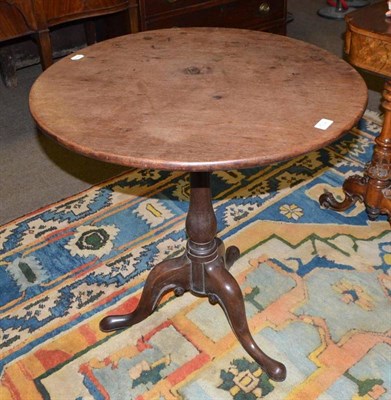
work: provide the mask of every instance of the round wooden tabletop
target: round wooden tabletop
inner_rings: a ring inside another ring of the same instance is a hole
[[[285,37],[257,31],[214,28],[178,28],[137,33],[98,43],[80,51],[81,57],[67,56],[44,72],[35,82],[30,95],[30,107],[32,115],[41,130],[71,150],[101,160],[133,167],[196,171],[208,171],[259,166],[287,159],[322,147],[334,141],[358,121],[365,109],[367,98],[367,89],[361,77],[350,65],[333,55],[312,45]]]

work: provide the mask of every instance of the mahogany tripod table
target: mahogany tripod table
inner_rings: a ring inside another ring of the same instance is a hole
[[[369,6],[351,13],[346,16],[347,31],[345,37],[345,52],[350,63],[369,72],[382,75],[386,78],[383,95],[384,122],[380,135],[376,138],[373,155],[364,172],[363,176],[355,175],[348,177],[343,184],[343,190],[346,197],[339,203],[329,191],[324,194],[319,199],[321,206],[338,211],[344,211],[359,200],[365,204],[369,219],[374,220],[381,214],[386,214],[391,224],[391,56],[391,18],[386,18],[385,14],[388,9],[387,2],[383,1]]]
[[[108,331],[125,328],[143,320],[153,312],[164,293],[173,290],[177,296],[189,291],[198,296],[207,296],[212,304],[219,303],[226,315],[236,336],[244,348],[271,378],[278,381],[285,380],[286,372],[284,365],[268,357],[256,344],[249,331],[242,293],[229,268],[239,256],[239,250],[234,245],[225,251],[222,241],[216,237],[217,226],[212,204],[210,173],[216,170],[261,166],[288,159],[322,147],[334,141],[357,122],[365,109],[367,93],[363,80],[350,65],[325,51],[314,46],[281,36],[255,31],[214,28],[190,28],[151,31],[121,37],[94,45],[81,51],[83,58],[73,61],[70,55],[52,66],[38,78],[30,93],[30,107],[33,117],[41,130],[69,149],[97,159],[132,167],[190,171],[191,192],[186,227],[188,238],[186,250],[182,256],[164,261],[153,268],[148,277],[138,307],[127,315],[108,316],[101,321],[101,330]]]

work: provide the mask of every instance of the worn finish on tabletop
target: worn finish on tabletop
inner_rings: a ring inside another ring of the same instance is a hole
[[[263,165],[290,158],[327,145],[353,126],[365,109],[367,92],[364,82],[353,68],[333,55],[312,45],[277,35],[254,31],[211,28],[189,28],[146,32],[117,38],[94,45],[81,51],[85,58],[73,62],[69,56],[54,65],[39,77],[31,91],[30,106],[33,117],[42,130],[70,149],[91,157],[128,166],[177,170],[206,171]],[[335,122],[325,131],[313,127],[323,117]]]
[[[347,33],[345,39],[345,48],[349,61],[354,65],[370,72],[383,75],[386,79],[383,95],[384,120],[382,130],[376,142],[371,162],[366,167],[363,176],[355,175],[348,178],[343,185],[345,196],[343,202],[338,202],[331,193],[327,192],[320,197],[320,203],[324,206],[339,211],[344,211],[358,200],[364,202],[369,218],[374,220],[381,214],[386,214],[391,223],[391,56],[391,20],[385,17],[385,13],[388,8],[386,2],[380,2],[346,15]]]

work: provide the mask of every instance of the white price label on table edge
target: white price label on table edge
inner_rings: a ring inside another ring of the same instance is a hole
[[[73,56],[72,55],[71,60],[77,61],[75,60],[79,60],[85,57],[83,56],[85,55],[80,54],[78,54]]]
[[[322,118],[314,127],[318,129],[325,130],[326,130],[332,125],[334,121],[328,119]]]

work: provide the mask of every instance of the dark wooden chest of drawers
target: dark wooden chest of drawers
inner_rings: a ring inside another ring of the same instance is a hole
[[[254,29],[263,30],[276,33],[285,34],[286,30],[286,14],[287,16],[286,6],[287,0],[139,0],[139,6],[140,26],[141,30],[146,30],[163,28],[167,28],[175,26],[181,27],[188,26],[210,26]]]

